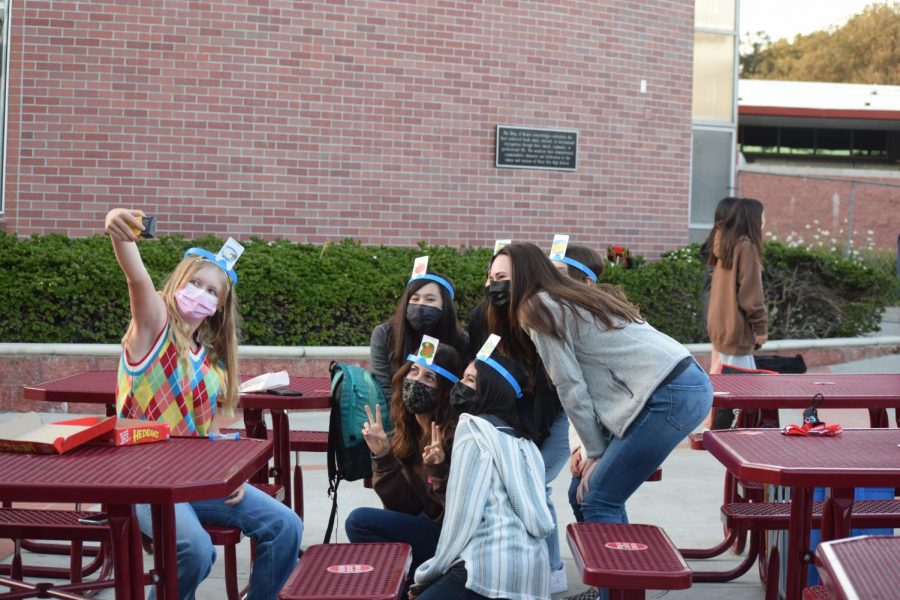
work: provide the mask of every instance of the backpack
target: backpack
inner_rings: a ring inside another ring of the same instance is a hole
[[[331,539],[337,508],[337,490],[341,480],[354,481],[372,476],[372,462],[371,453],[361,433],[368,420],[365,408],[367,404],[374,414],[376,404],[381,406],[382,426],[389,435],[392,429],[389,410],[381,388],[370,372],[356,365],[332,362],[329,368],[331,379],[331,408],[327,448],[328,494],[332,501],[332,508],[325,536],[325,544]]]

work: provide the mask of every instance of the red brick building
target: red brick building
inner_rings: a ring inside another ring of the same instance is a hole
[[[886,86],[776,81],[741,81],[739,104],[739,142],[744,160],[738,172],[736,184],[740,194],[759,198],[766,205],[766,229],[784,239],[789,237],[806,245],[840,248],[895,250],[900,229],[900,86]]]
[[[137,206],[159,216],[162,233],[281,237],[309,243],[353,237],[365,243],[406,245],[424,239],[443,244],[487,245],[499,236],[548,243],[556,231],[597,247],[618,242],[650,256],[687,242],[691,153],[692,50],[694,39],[694,0],[596,2],[592,0],[473,2],[469,0],[393,1],[122,1],[74,2],[45,0],[14,3],[9,26],[8,94],[3,227],[18,234],[61,232],[83,236],[101,231],[104,212],[117,205]],[[578,131],[577,169],[571,171],[496,168],[494,155],[497,124]]]

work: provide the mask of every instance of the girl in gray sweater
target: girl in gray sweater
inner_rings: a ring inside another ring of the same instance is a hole
[[[585,455],[578,495],[585,521],[627,523],[625,502],[639,486],[662,463],[671,451],[700,423],[712,404],[712,386],[708,377],[683,345],[650,326],[631,303],[591,286],[572,286],[537,246],[517,242],[502,249],[494,261],[495,271],[509,280],[509,316],[515,332],[531,339],[570,419],[582,441]]]

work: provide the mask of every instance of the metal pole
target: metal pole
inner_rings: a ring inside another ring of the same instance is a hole
[[[852,249],[853,241],[853,220],[855,201],[855,195],[856,181],[851,179],[850,186],[850,194],[848,206],[847,233],[847,243],[844,252],[845,257],[849,257]]]

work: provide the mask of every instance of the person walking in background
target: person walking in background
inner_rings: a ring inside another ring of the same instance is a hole
[[[700,299],[701,305],[701,324],[703,329],[704,337],[708,339],[707,323],[713,272],[713,267],[710,263],[710,257],[716,233],[727,218],[737,199],[736,197],[725,197],[718,202],[714,215],[714,224],[707,238],[703,243],[699,251],[699,258],[705,267]],[[710,373],[718,373],[721,369],[721,363],[718,352],[714,348],[711,350]]]
[[[712,235],[713,241],[708,263],[713,269],[707,326],[713,349],[719,354],[720,363],[747,369],[756,369],[753,352],[767,342],[767,315],[762,280],[762,229],[764,225],[764,207],[758,200],[750,198],[739,198]]]

